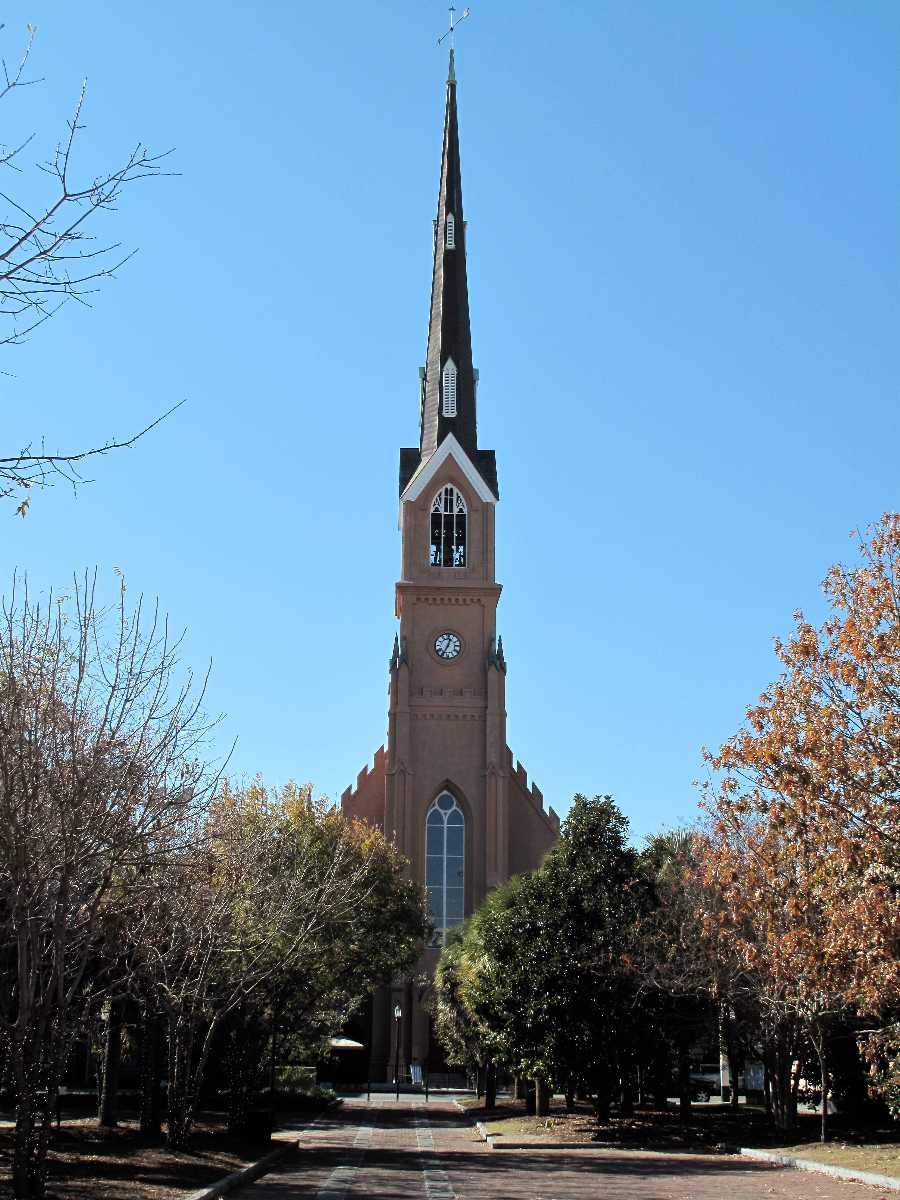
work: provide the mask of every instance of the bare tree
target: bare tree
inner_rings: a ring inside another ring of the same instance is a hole
[[[0,347],[18,345],[70,300],[87,305],[103,280],[109,279],[136,251],[125,251],[119,242],[97,240],[93,232],[98,216],[115,209],[125,188],[139,180],[160,175],[169,152],[154,154],[139,142],[118,163],[94,176],[78,177],[75,167],[75,146],[82,124],[85,93],[84,83],[63,134],[47,160],[34,164],[34,171],[22,180],[25,155],[35,136],[33,132],[0,147]],[[128,439],[111,439],[87,449],[55,453],[33,443],[12,454],[0,457],[0,500],[63,479],[73,484],[83,481],[78,469],[85,459],[134,444],[156,421]],[[11,103],[15,96],[41,81],[29,75],[35,29],[29,25],[27,45],[15,68],[0,60],[0,101]],[[27,493],[16,508],[22,516],[28,511]]]
[[[87,576],[75,585],[71,604],[36,600],[16,581],[0,615],[0,1036],[7,1041],[16,1103],[14,1194],[17,1200],[44,1196],[46,1149],[72,1018],[100,1001],[115,982],[96,970],[107,941],[113,941],[133,910],[146,903],[146,883],[164,851],[186,838],[215,781],[197,755],[209,727],[200,708],[206,681],[196,689],[189,673],[183,681],[176,678],[178,644],[156,610],[146,616],[140,601],[130,610],[122,583],[117,604],[106,611],[97,605],[95,577]]]

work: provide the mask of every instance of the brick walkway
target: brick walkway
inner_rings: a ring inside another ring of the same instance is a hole
[[[300,1155],[291,1165],[236,1193],[240,1200],[293,1200],[304,1196],[320,1200],[518,1200],[700,1200],[877,1200],[884,1194],[877,1189],[802,1172],[772,1167],[736,1157],[647,1154],[601,1150],[557,1151],[488,1151],[468,1122],[447,1100],[432,1100],[426,1106],[420,1097],[372,1096],[372,1102],[350,1100],[301,1135]]]

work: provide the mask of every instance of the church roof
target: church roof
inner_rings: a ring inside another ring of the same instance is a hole
[[[451,432],[494,494],[498,494],[494,451],[479,450],[477,444],[476,399],[476,373],[473,366],[466,261],[466,229],[463,210],[454,53],[451,49],[446,95],[442,155],[437,213],[434,228],[434,261],[426,359],[422,387],[419,449],[402,448],[400,463],[400,495],[422,461],[430,457]],[[443,371],[449,360],[456,368],[455,391],[455,415],[446,415],[443,400]],[[448,237],[448,218],[452,231]]]

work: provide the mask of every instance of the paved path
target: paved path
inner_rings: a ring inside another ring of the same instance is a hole
[[[601,1150],[557,1151],[488,1150],[474,1132],[469,1121],[448,1100],[432,1100],[426,1105],[421,1097],[372,1096],[372,1101],[350,1100],[302,1134],[300,1155],[291,1165],[236,1193],[240,1200],[294,1200],[301,1197],[330,1200],[595,1200],[879,1200],[880,1190],[733,1157],[693,1155],[675,1156]]]

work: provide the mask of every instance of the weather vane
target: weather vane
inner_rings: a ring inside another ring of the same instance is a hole
[[[463,13],[458,22],[455,19],[455,6],[451,3],[449,7],[450,20],[449,29],[442,34],[438,39],[437,43],[439,47],[446,38],[450,37],[450,42],[451,50],[455,45],[454,35],[456,26],[470,15],[470,10],[468,7],[464,9]]]

